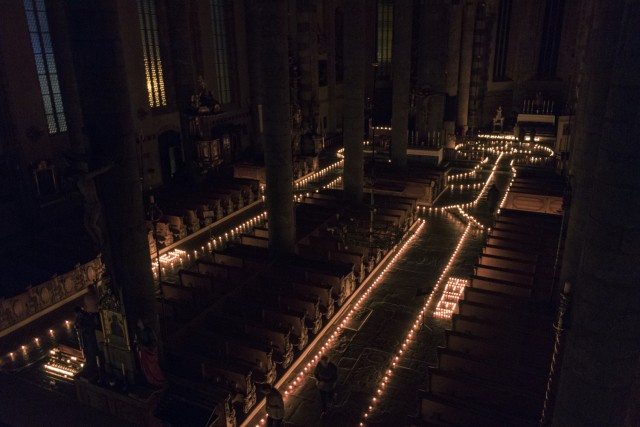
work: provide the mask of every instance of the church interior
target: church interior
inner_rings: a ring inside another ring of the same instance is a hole
[[[336,426],[490,427],[499,426],[640,426],[640,149],[640,2],[624,0],[2,0],[0,18],[0,426],[183,426],[187,427]]]

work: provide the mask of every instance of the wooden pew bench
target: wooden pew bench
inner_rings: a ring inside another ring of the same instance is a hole
[[[200,310],[206,306],[206,302],[205,293],[200,289],[190,286],[163,281],[160,284],[163,297],[168,304],[181,304],[191,310]]]
[[[253,235],[247,234],[241,234],[240,239],[242,245],[257,246],[255,247],[268,248],[269,246],[269,242],[268,238],[258,237]]]
[[[490,409],[479,406],[472,406],[467,401],[454,398],[454,397],[435,394],[428,391],[419,390],[420,407],[420,419],[426,422],[441,422],[448,426],[465,427],[494,427],[498,426],[521,427],[539,427],[538,421],[526,420],[506,414],[500,414]]]
[[[547,322],[536,320],[536,323],[516,322],[510,323],[504,323],[481,319],[456,313],[452,317],[452,331],[470,333],[477,336],[491,339],[508,340],[512,340],[523,345],[535,345],[546,348],[553,343],[554,337],[551,321]]]
[[[238,298],[233,298],[229,303],[227,307],[229,314],[238,314],[244,319],[255,322],[262,323],[271,328],[283,328],[291,330],[291,334],[290,341],[302,351],[308,342],[308,334],[306,324],[306,317],[304,313],[268,307]]]
[[[514,270],[497,267],[476,264],[474,271],[474,275],[485,278],[502,280],[503,281],[519,284],[532,287],[533,285],[534,279],[533,275]]]
[[[538,263],[539,257],[537,253],[532,252],[528,249],[520,250],[513,248],[507,248],[500,246],[488,244],[483,247],[483,254],[501,257],[508,258],[530,263]]]
[[[228,265],[219,264],[202,259],[198,259],[196,262],[197,269],[199,273],[204,274],[219,279],[233,281],[241,283],[249,277],[250,277],[244,269],[239,268]]]
[[[187,227],[185,223],[181,212],[177,210],[166,210],[162,216],[161,221],[168,223],[170,230],[173,234],[175,241],[182,239],[187,236]]]
[[[289,293],[298,294],[306,298],[318,301],[320,312],[324,315],[327,320],[332,317],[334,310],[334,306],[335,302],[332,295],[332,286],[327,284],[296,281],[296,278],[288,276],[266,275],[261,275],[260,280],[262,286],[271,288],[281,293]]]
[[[464,374],[433,368],[429,368],[428,390],[435,394],[451,396],[457,399],[471,401],[478,405],[494,409],[497,413],[505,413],[527,419],[534,420],[538,417],[542,409],[544,395],[535,395],[528,389],[523,390],[505,385],[476,379]]]
[[[191,334],[191,338],[194,343],[194,349],[202,351],[207,355],[219,360],[242,364],[250,367],[254,375],[254,380],[271,383],[275,380],[276,375],[275,366],[272,359],[272,350],[271,346],[265,345],[240,336],[234,336],[221,333],[222,331],[215,332],[207,330],[200,330],[195,334]]]
[[[287,274],[287,270],[292,271],[304,272],[304,282],[325,283],[333,286],[333,298],[340,306],[354,290],[354,277],[353,272],[354,268],[353,264],[334,261],[322,261],[304,258],[300,257],[296,257],[293,261],[288,264],[285,268],[284,274]]]
[[[275,308],[282,311],[290,312],[295,314],[304,313],[306,325],[315,335],[322,329],[322,315],[318,299],[298,294],[287,292],[279,292],[279,290],[271,288],[260,283],[252,283],[243,289],[242,296],[257,305]]]
[[[471,283],[469,286],[476,288],[483,289],[496,292],[500,292],[519,297],[530,297],[533,295],[532,286],[501,280],[472,275],[471,278]]]
[[[208,191],[201,191],[198,195],[206,199],[211,200],[218,200],[223,212],[223,217],[232,213],[236,210],[236,205],[234,202],[232,195],[228,192],[207,190]]]
[[[230,394],[232,403],[238,406],[243,413],[247,413],[256,403],[256,389],[253,383],[251,369],[245,365],[235,364],[219,360],[214,361],[204,355],[187,350],[185,346],[181,346],[181,349],[166,351],[167,365],[169,374],[197,382],[203,381],[211,386],[222,389]]]
[[[536,262],[528,262],[516,259],[483,254],[478,257],[478,265],[511,270],[520,272],[526,274],[534,275],[536,271]]]
[[[409,214],[403,209],[396,209],[386,206],[377,204],[373,206],[375,207],[377,213],[384,215],[392,215],[398,217],[399,225],[404,232],[410,227],[411,223],[409,220]]]
[[[169,378],[169,386],[161,400],[158,404],[155,411],[155,416],[173,425],[204,425],[208,422],[207,426],[218,427],[227,427],[236,423],[236,414],[232,404],[231,395],[224,390],[204,383],[187,380],[173,374]]]
[[[558,245],[550,244],[548,240],[539,237],[533,238],[523,238],[519,236],[511,236],[511,238],[500,237],[496,237],[489,234],[486,238],[486,244],[500,247],[516,251],[535,253],[542,255],[555,254]]]
[[[493,336],[489,338],[485,336],[480,336],[478,332],[474,331],[477,335],[466,332],[450,331],[445,331],[445,346],[450,349],[475,356],[479,358],[492,359],[509,366],[527,366],[532,369],[548,370],[551,358],[552,345],[545,343],[543,338],[521,333],[512,334],[513,339],[506,339],[502,336]]]
[[[254,234],[256,237],[267,238],[268,240],[269,234],[268,228],[264,227],[254,227]]]
[[[209,207],[207,209],[213,213],[212,222],[218,221],[225,216],[225,203],[227,203],[226,198],[216,195],[203,193],[199,193],[192,196],[193,198],[197,200],[204,205]],[[205,210],[203,208],[203,213]]]
[[[477,338],[497,343],[508,342],[523,349],[528,352],[527,358],[541,361],[536,366],[547,369],[551,360],[551,352],[553,351],[554,337],[548,330],[545,335],[541,330],[534,332],[527,331],[523,325],[509,329],[506,325],[465,316],[456,315],[454,332],[470,335]]]
[[[335,300],[333,299],[332,292],[333,286],[326,284],[293,282],[289,284],[293,292],[297,292],[303,295],[307,295],[313,298],[317,298],[319,302],[319,308],[327,320],[333,316],[335,304]]]
[[[244,337],[249,340],[258,342],[265,345],[271,346],[274,351],[272,358],[275,363],[282,364],[284,368],[289,366],[293,358],[293,347],[290,341],[291,329],[274,327],[244,319],[240,317],[230,317],[214,315],[208,315],[206,319],[201,323],[201,327],[214,331],[220,330],[224,330],[226,334],[236,334]]]
[[[272,262],[268,249],[259,247],[244,245],[232,244],[228,245],[224,252],[214,251],[213,255],[215,263],[228,265],[243,268],[250,271],[259,272],[267,271]]]
[[[229,194],[232,200],[236,210],[238,210],[245,206],[245,196],[243,190],[238,186],[231,184],[226,185],[224,184],[217,184],[214,192],[225,194]]]
[[[496,307],[507,307],[511,310],[519,311],[523,310],[528,312],[546,314],[550,314],[552,311],[546,303],[538,303],[528,298],[524,298],[511,295],[500,292],[496,292],[467,286],[464,290],[462,300],[475,303],[485,304]]]
[[[179,275],[182,285],[188,287],[192,287],[199,290],[199,295],[208,302],[218,300],[222,297],[230,292],[235,286],[234,282],[231,281],[213,277],[209,275],[182,269],[179,271]]]
[[[483,380],[496,382],[509,385],[521,389],[530,389],[534,395],[544,395],[546,388],[548,377],[543,372],[532,370],[525,366],[514,367],[506,366],[489,359],[480,358],[450,349],[442,347],[437,347],[438,363],[438,368],[442,370],[462,373]]]

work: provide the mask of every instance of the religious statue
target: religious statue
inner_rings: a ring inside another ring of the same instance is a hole
[[[190,106],[195,112],[207,114],[213,112],[217,113],[221,111],[220,103],[215,98],[210,90],[207,90],[207,86],[205,81],[202,76],[198,76],[198,86],[195,91],[190,100]]]
[[[157,340],[155,334],[150,326],[142,319],[138,319],[137,324],[138,328],[136,336],[137,340],[137,349],[140,365],[143,373],[148,383],[157,387],[163,387],[167,381],[165,376],[159,364]]]
[[[97,250],[101,250],[104,245],[104,239],[102,229],[99,223],[102,212],[102,206],[98,196],[97,190],[94,178],[108,171],[114,164],[110,164],[90,172],[87,170],[86,166],[80,169],[76,177],[76,184],[79,192],[83,199],[84,215],[84,225],[90,237],[93,241]]]
[[[496,111],[496,115],[493,119],[493,130],[494,132],[499,128],[501,132],[502,131],[504,126],[504,118],[502,114],[502,108],[503,107],[499,106]]]

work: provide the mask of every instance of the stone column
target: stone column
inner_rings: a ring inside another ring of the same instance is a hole
[[[269,240],[269,248],[274,258],[285,258],[295,252],[295,220],[293,198],[293,172],[291,138],[290,101],[287,31],[287,0],[275,0],[267,2],[255,2],[259,18],[256,24],[260,49],[260,60],[262,71],[263,94],[265,102],[262,108],[264,128],[264,153],[266,172],[266,200],[268,216]]]
[[[597,158],[594,170],[580,172],[594,174],[591,190],[594,195],[589,201],[587,211],[580,212],[586,218],[581,253],[574,285],[573,314],[568,332],[553,420],[553,426],[620,426],[637,425],[637,375],[640,356],[640,293],[640,233],[638,217],[640,194],[640,175],[637,170],[640,160],[636,138],[640,122],[638,99],[640,92],[640,76],[637,72],[640,66],[640,6],[637,1],[628,0],[623,7],[616,1],[619,11],[604,0],[602,11],[594,15],[604,24],[596,28],[610,28],[619,34],[617,43],[607,45],[615,54],[611,69],[595,67],[590,78],[589,92],[581,96],[580,106],[588,105],[591,94],[598,96],[598,87],[595,82],[610,80],[609,87],[602,89],[607,92],[598,149],[588,154]],[[604,37],[597,42],[605,45],[605,32],[596,31],[593,39],[595,43],[598,34]]]
[[[615,50],[611,47],[617,45],[619,34],[618,29],[622,21],[621,9],[611,2],[599,1],[593,3],[593,17],[587,22],[583,22],[582,26],[591,28],[588,40],[584,47],[586,51],[579,90],[579,101],[570,169],[572,192],[572,197],[567,236],[565,245],[560,283],[575,281],[579,261],[585,234],[586,215],[593,193],[592,187],[594,176],[593,172],[597,163],[597,153],[601,138],[602,123],[615,56]],[[588,12],[585,16],[592,16]]]
[[[262,7],[260,3],[254,0],[245,0],[247,43],[248,68],[250,91],[250,107],[252,122],[252,151],[255,159],[262,159],[264,156],[264,117],[263,113],[264,103],[264,86],[260,52],[261,52],[260,40],[258,32],[259,18],[259,9]]]
[[[412,10],[413,0],[397,0],[394,4],[392,52],[393,97],[392,102],[392,141],[390,151],[391,160],[396,168],[405,169],[407,164],[408,130],[408,123],[410,103],[410,82],[412,27]]]
[[[194,63],[192,32],[190,19],[192,2],[188,0],[173,0],[165,3],[169,34],[171,41],[171,54],[177,110],[182,113],[191,104],[191,96],[195,93],[197,78]],[[182,138],[185,143],[184,151],[187,163],[193,161],[196,153],[194,145],[189,136],[189,122],[184,114],[180,114]]]
[[[444,120],[445,135],[455,134],[455,126],[457,107],[458,85],[460,62],[460,52],[462,29],[462,12],[463,6],[459,3],[448,5],[448,53],[446,65],[446,82],[447,104]]]
[[[328,101],[327,124],[326,133],[335,133],[337,128],[336,99],[336,49],[335,10],[336,8],[334,0],[326,0],[323,4],[325,18],[324,19],[324,24],[326,39],[327,61],[327,89]]]
[[[420,11],[416,11],[420,16],[421,24],[419,38],[420,42],[417,75],[417,84],[416,89],[426,91],[421,103],[422,114],[427,114],[421,121],[420,138],[427,137],[427,132],[431,132],[431,142],[435,141],[435,131],[442,131],[446,98],[445,94],[446,86],[449,27],[441,25],[443,17],[447,15],[447,8],[451,7],[442,0],[430,0],[423,3]],[[456,50],[458,57],[460,53]],[[455,80],[457,86],[457,76]]]
[[[457,118],[457,125],[461,130],[464,136],[468,128],[468,118],[472,63],[473,57],[473,40],[475,19],[476,5],[474,0],[466,0],[464,4],[460,56],[459,70],[458,91]]]
[[[152,274],[150,268],[150,257],[138,165],[138,160],[124,56],[119,24],[117,3],[110,0],[97,0],[92,2],[75,1],[67,3],[67,9],[71,43],[84,122],[84,128],[89,140],[93,157],[99,159],[112,159],[115,163],[112,168],[95,179],[104,210],[108,244],[105,256],[114,285],[121,291],[130,331],[135,331],[138,318],[145,318],[153,325],[156,321],[156,302]]]
[[[319,125],[318,121],[318,87],[319,83],[318,70],[318,44],[317,40],[318,36],[318,17],[316,0],[309,0],[299,3],[296,15],[297,29],[298,34],[296,46],[299,59],[300,71],[300,99],[305,127],[314,133],[318,130]]]
[[[345,200],[355,203],[362,202],[364,171],[363,144],[364,128],[365,49],[365,39],[363,35],[365,31],[364,12],[364,0],[345,0],[343,8],[344,12],[344,71],[345,75],[344,88],[344,130],[343,135],[345,151],[345,161],[343,182]]]

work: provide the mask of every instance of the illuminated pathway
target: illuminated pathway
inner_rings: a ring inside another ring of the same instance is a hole
[[[339,368],[339,384],[337,388],[337,402],[321,420],[320,415],[320,402],[315,383],[303,369],[317,355],[326,341],[327,335],[309,352],[310,357],[295,371],[291,379],[278,384],[280,391],[289,393],[286,399],[286,426],[358,426],[370,406],[375,407],[366,418],[366,425],[402,425],[407,415],[416,412],[416,391],[426,385],[427,366],[435,364],[437,346],[443,344],[444,334],[448,321],[434,319],[430,313],[425,321],[428,327],[420,327],[413,333],[411,341],[373,406],[372,398],[378,396],[377,390],[411,328],[450,259],[467,227],[462,214],[445,212],[432,213],[424,215],[426,222],[404,253],[365,299],[356,298],[360,303],[353,316],[341,330],[329,329],[328,336],[336,337],[324,350]],[[477,256],[483,245],[483,234],[477,226],[471,226],[461,247],[445,278],[450,276],[463,278],[471,274]],[[467,210],[482,224],[489,224],[483,186],[478,185],[461,193],[444,194],[438,203],[444,207],[475,199],[482,193],[477,204]],[[494,158],[472,178],[482,183],[489,177]],[[496,173],[493,177],[501,191],[508,185],[510,173]],[[445,285],[444,280],[439,291],[433,294],[429,311],[433,312]],[[260,411],[259,417],[248,420],[244,425],[258,426],[265,412]],[[509,157],[504,157],[500,163],[501,171],[509,172]],[[343,316],[335,324],[340,324],[347,319]],[[311,372],[314,366],[309,366],[307,372]]]

